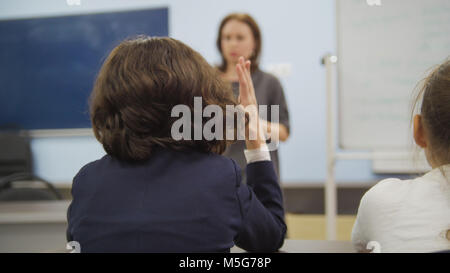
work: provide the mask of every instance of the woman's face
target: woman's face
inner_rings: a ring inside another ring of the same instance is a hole
[[[222,29],[221,38],[221,47],[223,56],[229,65],[233,65],[237,64],[239,56],[243,56],[247,59],[249,59],[253,53],[255,47],[255,43],[253,35],[250,27],[245,23],[241,22],[237,20],[231,20],[226,23]]]

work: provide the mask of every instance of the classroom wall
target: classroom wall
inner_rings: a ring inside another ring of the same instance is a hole
[[[169,33],[173,37],[181,40],[200,52],[211,64],[217,64],[220,59],[215,47],[216,31],[221,18],[230,12],[237,11],[248,12],[253,15],[260,25],[263,35],[263,47],[261,65],[263,69],[268,69],[280,64],[290,68],[290,72],[280,77],[287,98],[290,111],[292,132],[289,141],[280,145],[281,179],[285,184],[308,183],[323,183],[326,177],[325,84],[325,71],[320,62],[321,57],[328,52],[335,52],[335,13],[333,0],[282,0],[274,1],[248,0],[244,1],[236,0],[221,1],[217,0],[156,0],[152,1],[136,0],[80,0],[81,6],[68,6],[65,0],[42,0],[38,1],[18,0],[0,1],[0,19],[33,17],[72,14],[103,11],[113,11],[136,8],[169,6]],[[56,183],[70,183],[74,175],[83,165],[104,155],[104,151],[93,137],[66,137],[33,139],[32,143],[36,174]],[[367,182],[378,178],[371,174],[371,161],[346,161],[337,163],[336,172],[338,182]]]

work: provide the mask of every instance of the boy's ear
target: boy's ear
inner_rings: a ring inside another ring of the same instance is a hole
[[[425,135],[424,128],[422,123],[422,119],[421,115],[415,115],[414,118],[414,130],[413,135],[414,133],[414,139],[417,145],[423,148],[425,148],[427,147],[427,143]]]

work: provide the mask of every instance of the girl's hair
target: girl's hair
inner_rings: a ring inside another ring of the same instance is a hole
[[[227,67],[227,63],[223,55],[221,45],[222,35],[222,31],[224,27],[229,21],[234,20],[247,24],[250,28],[252,32],[255,44],[255,48],[253,54],[249,59],[251,62],[251,70],[252,72],[258,69],[260,52],[261,52],[262,42],[261,33],[258,25],[254,19],[248,14],[244,13],[231,13],[224,18],[221,22],[219,27],[216,44],[218,49],[221,54],[222,62],[218,68],[221,72],[225,72]]]
[[[209,105],[218,105],[225,113],[226,105],[237,105],[230,86],[222,81],[217,70],[210,66],[200,54],[181,42],[170,38],[152,38],[145,36],[138,36],[137,38],[124,41],[114,48],[101,67],[90,98],[90,112],[93,129],[96,137],[103,146],[107,153],[124,161],[136,161],[148,159],[155,147],[160,146],[179,150],[190,148],[205,152],[223,153],[228,143],[227,139],[221,140],[174,140],[171,135],[171,126],[178,119],[170,116],[173,107],[180,104],[188,106],[193,116],[194,110],[194,96],[202,97],[202,110]],[[194,123],[191,121],[191,132],[194,132]],[[202,118],[202,127],[208,121]]]
[[[422,122],[429,141],[428,145],[431,159],[442,167],[443,165],[450,164],[450,60],[448,59],[432,71],[425,79],[422,87],[415,100],[413,112],[422,97],[422,104],[420,108],[420,113],[422,117]],[[445,233],[446,239],[450,241],[450,228]],[[440,168],[441,173],[445,176],[447,175],[442,168]]]
[[[413,112],[422,97],[422,102],[420,108],[420,113],[422,117],[422,124],[425,129],[427,135],[430,155],[432,160],[440,165],[450,164],[450,60],[447,60],[436,68],[425,78],[421,89],[415,100],[413,110]]]

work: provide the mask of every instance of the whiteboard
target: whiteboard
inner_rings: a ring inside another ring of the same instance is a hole
[[[339,145],[345,149],[401,149],[410,148],[413,143],[410,124],[411,110],[415,87],[435,65],[443,62],[450,55],[450,0],[381,0],[377,1],[355,0],[337,0],[337,30],[338,72]],[[367,5],[378,2],[382,5]]]

